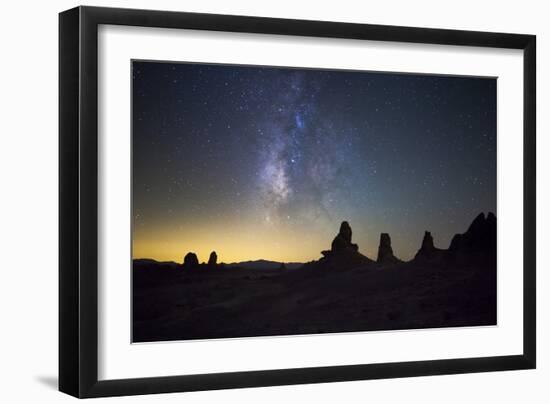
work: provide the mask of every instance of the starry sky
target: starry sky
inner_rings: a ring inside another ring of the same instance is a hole
[[[133,257],[181,262],[187,251],[197,252],[200,261],[206,261],[211,250],[216,250],[220,263],[259,259],[304,262],[320,258],[320,250],[328,249],[343,220],[348,220],[353,230],[353,239],[362,253],[375,260],[381,231],[390,234],[395,255],[402,259],[411,259],[419,248],[425,229],[432,232],[436,247],[447,248],[454,233],[463,233],[478,213],[496,210],[496,79],[354,71],[142,61],[132,61]]]

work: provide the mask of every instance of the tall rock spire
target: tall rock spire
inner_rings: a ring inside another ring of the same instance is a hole
[[[392,247],[391,246],[391,239],[388,233],[381,233],[380,238],[380,242],[378,252],[377,262],[382,264],[391,263],[396,263],[401,261],[394,256]]]

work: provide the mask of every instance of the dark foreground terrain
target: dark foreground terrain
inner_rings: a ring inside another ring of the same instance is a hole
[[[217,264],[212,255],[209,264],[198,264],[196,258],[188,255],[183,265],[174,263],[161,263],[151,260],[135,260],[133,266],[133,342],[139,342],[300,334],[489,325],[496,325],[496,217],[478,215],[466,233],[455,236],[448,250],[434,248],[431,233],[426,232],[422,245],[415,258],[406,263],[393,256],[389,235],[381,235],[378,259],[374,261],[359,253],[357,245],[351,243],[351,227],[344,222],[330,249],[322,252],[324,258],[300,266],[295,264],[275,268],[271,265],[245,266]]]

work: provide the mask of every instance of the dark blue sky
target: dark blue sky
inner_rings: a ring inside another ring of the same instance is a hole
[[[437,246],[446,249],[454,233],[464,232],[478,212],[496,211],[496,79],[279,68],[133,61],[133,173],[134,257],[179,260],[188,251],[196,251],[202,261],[212,249],[226,262],[260,258],[289,261],[317,260],[320,251],[329,247],[341,221],[349,220],[361,252],[376,257],[380,232],[390,233],[395,254],[402,259],[410,259],[419,247],[424,230],[432,231]]]

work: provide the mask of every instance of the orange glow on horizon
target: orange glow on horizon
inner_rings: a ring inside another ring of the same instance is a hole
[[[156,231],[145,234],[137,232],[134,235],[132,255],[134,259],[141,258],[150,258],[159,261],[172,261],[181,263],[186,253],[191,252],[196,253],[200,262],[206,262],[211,252],[216,251],[218,258],[218,262],[228,263],[262,259],[283,262],[306,262],[319,259],[321,255],[321,250],[329,248],[333,236],[313,235],[306,240],[299,240],[297,235],[290,232],[256,229],[256,233],[242,228],[237,231],[214,229],[207,230],[203,228],[192,232],[166,231]]]

